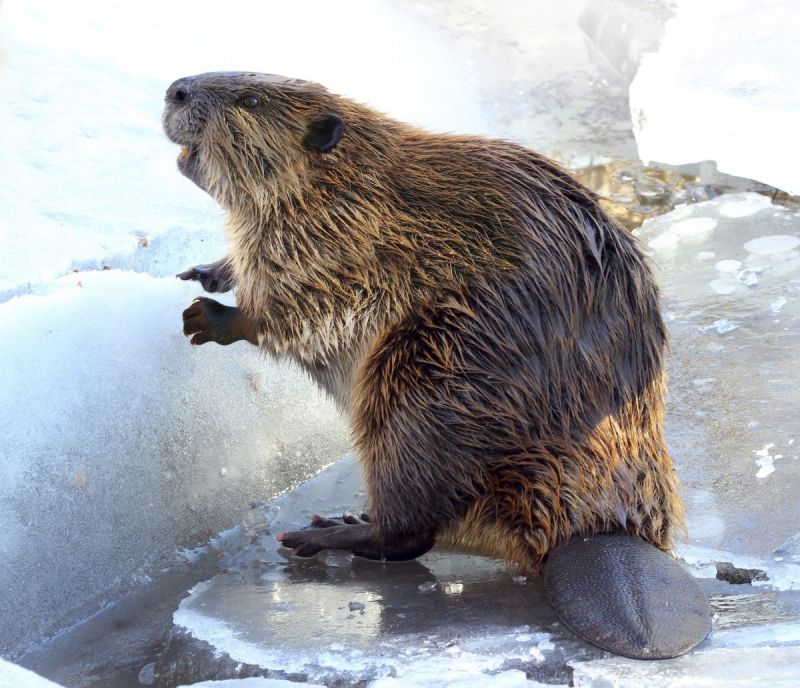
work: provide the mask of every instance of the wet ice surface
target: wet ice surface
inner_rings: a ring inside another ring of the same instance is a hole
[[[759,685],[765,649],[770,659],[769,686],[790,686],[795,679],[794,666],[800,658],[800,594],[703,580],[715,610],[714,634],[688,657],[662,662],[643,662],[610,656],[575,639],[557,621],[536,579],[515,576],[500,562],[466,554],[435,550],[412,563],[380,564],[326,551],[311,560],[296,559],[276,547],[275,534],[306,524],[313,512],[336,514],[360,508],[364,495],[357,463],[352,455],[292,492],[278,499],[270,516],[269,532],[254,533],[242,548],[231,552],[225,562],[226,572],[195,587],[173,616],[177,626],[235,661],[269,670],[270,674],[331,685],[352,685],[368,679],[370,686],[534,686],[540,683],[583,686]]]
[[[645,224],[637,234],[649,250],[658,269],[672,344],[667,429],[672,455],[683,484],[691,546],[719,549],[770,561],[774,550],[800,530],[800,419],[797,409],[800,387],[798,360],[800,328],[800,214],[754,194],[724,195],[712,201],[682,208]]]

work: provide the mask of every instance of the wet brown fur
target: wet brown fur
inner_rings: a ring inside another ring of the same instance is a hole
[[[651,272],[633,239],[603,212],[592,194],[551,161],[514,143],[478,137],[432,134],[399,122],[310,83],[274,78],[220,75],[203,81],[214,106],[195,114],[203,129],[196,142],[205,186],[226,210],[238,305],[257,321],[260,345],[268,352],[296,359],[349,414],[366,475],[372,518],[386,542],[423,532],[436,532],[441,540],[502,557],[524,569],[537,569],[549,550],[577,535],[623,529],[665,550],[683,518],[663,433],[665,331]],[[344,123],[344,136],[329,153],[310,149],[303,141],[314,120],[332,114]],[[261,103],[254,112],[236,105],[243,93],[256,93]]]

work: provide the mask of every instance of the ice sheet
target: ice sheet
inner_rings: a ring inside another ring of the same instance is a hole
[[[680,208],[646,224],[636,233],[652,256],[662,288],[671,337],[670,379],[667,429],[671,452],[684,487],[690,543],[772,561],[774,549],[800,530],[800,417],[797,412],[800,371],[797,365],[800,320],[800,214],[772,203],[757,194],[722,195],[713,201]],[[691,232],[680,231],[688,226],[696,228]]]

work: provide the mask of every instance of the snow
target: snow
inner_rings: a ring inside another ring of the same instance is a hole
[[[630,108],[639,154],[642,160],[678,165],[713,160],[721,172],[755,179],[794,194],[800,194],[800,141],[795,132],[800,113],[800,54],[796,47],[800,26],[800,5],[794,0],[676,0],[674,16],[668,20],[658,50],[645,54],[630,88]]]
[[[755,462],[759,469],[756,473],[756,478],[765,478],[770,475],[775,471],[774,461],[777,457],[769,453],[770,449],[774,448],[774,443],[766,443],[760,450],[756,450],[753,452],[756,457]]]
[[[61,688],[56,684],[51,682],[23,668],[8,662],[0,658],[0,688]]]

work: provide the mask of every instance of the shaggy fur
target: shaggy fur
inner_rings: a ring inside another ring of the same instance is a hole
[[[192,175],[226,210],[238,304],[257,323],[260,345],[270,353],[294,358],[348,413],[366,474],[372,520],[382,540],[390,542],[433,531],[440,539],[502,557],[524,569],[537,569],[549,550],[579,534],[624,530],[666,550],[681,516],[675,478],[663,437],[665,331],[651,272],[633,239],[604,213],[591,193],[550,160],[513,143],[471,136],[435,135],[396,121],[312,83],[254,74],[209,74],[188,82],[197,96],[191,105],[165,117],[165,129],[172,139],[187,146]],[[331,119],[343,123],[342,138],[326,153],[308,144],[309,131]]]

